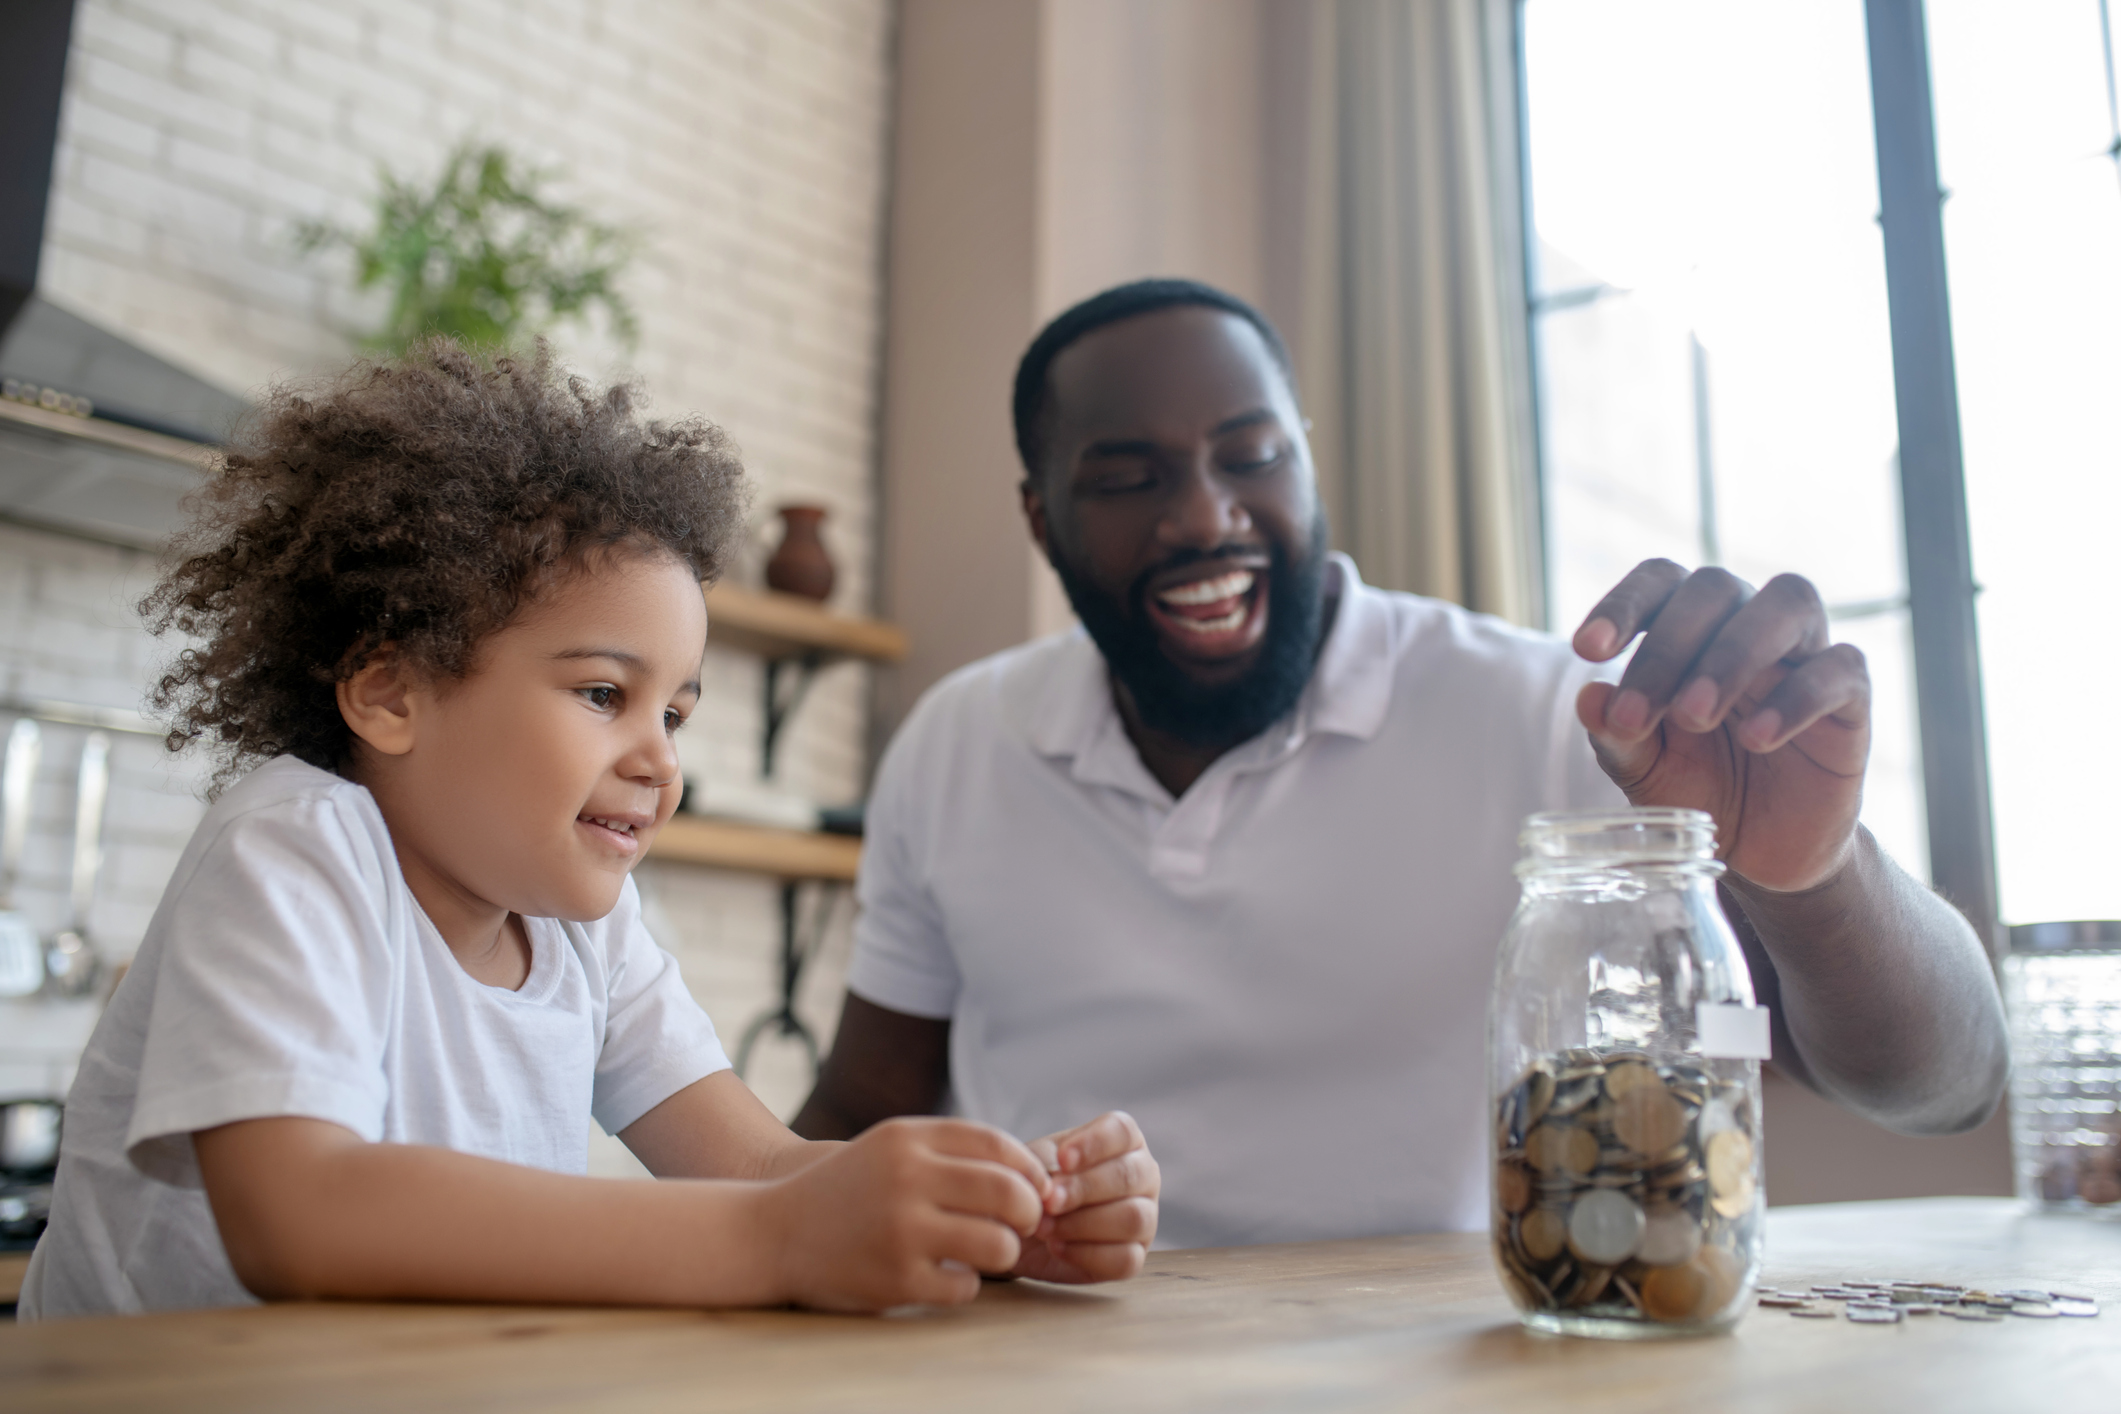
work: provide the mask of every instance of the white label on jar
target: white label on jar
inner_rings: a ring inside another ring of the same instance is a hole
[[[1715,1058],[1769,1060],[1771,1052],[1770,1010],[1764,1007],[1702,1002],[1697,1005],[1697,1034],[1699,1051],[1704,1057]]]

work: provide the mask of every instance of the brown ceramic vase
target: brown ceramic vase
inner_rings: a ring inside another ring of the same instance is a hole
[[[830,596],[836,580],[836,570],[819,532],[827,509],[811,505],[786,505],[777,509],[784,522],[783,540],[765,567],[766,584],[773,590],[822,602]]]

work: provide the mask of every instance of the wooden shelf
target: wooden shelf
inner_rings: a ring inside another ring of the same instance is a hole
[[[681,814],[673,817],[661,830],[648,851],[649,859],[696,864],[793,880],[853,881],[857,877],[861,840],[851,836],[781,829]]]
[[[710,641],[773,660],[818,655],[822,657],[853,657],[879,662],[897,662],[907,653],[907,636],[896,626],[877,620],[835,614],[806,599],[776,592],[749,590],[723,583],[706,591]]]
[[[30,428],[174,462],[198,471],[207,469],[219,452],[214,447],[94,417],[81,417],[7,399],[0,399],[0,419]]]

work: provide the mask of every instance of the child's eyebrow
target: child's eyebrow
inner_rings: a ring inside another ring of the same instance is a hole
[[[638,673],[646,673],[649,668],[647,661],[639,655],[627,650],[609,647],[585,647],[560,650],[551,656],[557,661],[595,659],[606,659],[620,663]],[[696,697],[700,695],[700,682],[695,677],[679,687],[680,694],[688,692]]]

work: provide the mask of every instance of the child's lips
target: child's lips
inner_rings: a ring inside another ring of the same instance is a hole
[[[576,824],[589,831],[601,842],[628,856],[638,853],[642,845],[641,832],[654,824],[654,817],[635,814],[597,814],[586,812],[577,817]]]

